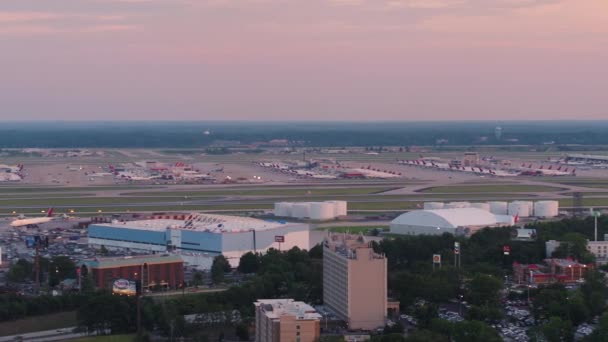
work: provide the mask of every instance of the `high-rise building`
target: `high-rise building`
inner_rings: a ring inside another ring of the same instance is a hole
[[[312,342],[317,340],[320,335],[320,320],[322,316],[317,313],[315,309],[306,303],[294,301],[293,299],[261,299],[254,303],[256,310],[256,342]]]
[[[502,127],[498,126],[495,129],[495,136],[496,140],[501,140],[502,136]]]
[[[323,303],[332,310],[338,317],[346,322],[350,330],[372,330],[385,325],[387,313],[387,261],[385,256],[374,252],[369,242],[362,236],[337,234],[329,236],[324,242],[323,253]]]

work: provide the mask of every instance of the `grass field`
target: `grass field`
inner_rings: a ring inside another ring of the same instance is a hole
[[[47,315],[32,317],[15,321],[5,322],[0,323],[0,336],[14,335],[32,332],[72,327],[77,325],[76,312],[72,311],[70,312],[65,312]]]
[[[24,206],[40,206],[44,207],[57,206],[86,205],[91,206],[93,205],[106,206],[114,204],[148,203],[163,202],[177,202],[184,201],[184,197],[165,197],[161,198],[147,197],[138,198],[120,197],[83,197],[79,198],[46,198],[8,199],[0,199],[0,206],[13,206],[17,207]]]
[[[603,206],[608,206],[608,198],[583,198],[582,203],[583,206],[589,207],[598,206],[598,207]],[[571,199],[560,199],[559,202],[561,207],[569,207],[573,206],[573,200]]]
[[[97,336],[68,340],[71,342],[130,342],[134,341],[135,337],[135,335],[111,335],[107,336]]]
[[[163,186],[133,186],[129,185],[117,186],[100,186],[78,187],[68,187],[46,186],[26,186],[16,187],[12,185],[10,186],[0,186],[0,193],[4,194],[12,193],[10,194],[29,193],[55,193],[88,192],[100,190],[124,190],[153,189],[157,189]]]
[[[0,200],[11,199],[26,199],[35,198],[40,199],[45,198],[67,198],[88,197],[92,197],[96,195],[92,193],[22,193],[20,194],[0,194]]]
[[[464,193],[462,194],[471,193],[503,193],[526,192],[543,192],[558,191],[562,188],[548,186],[536,185],[473,185],[475,186],[467,185],[465,186],[444,186],[427,188],[420,191],[424,193]]]
[[[137,212],[160,212],[183,211],[235,211],[258,210],[269,209],[273,208],[273,204],[227,204],[225,205],[177,205],[159,206],[155,205],[145,206],[118,206],[120,207],[106,205],[102,206],[87,208],[76,208],[75,216],[95,216],[99,209],[103,213]],[[48,207],[36,207],[38,208],[20,209],[16,212],[27,214],[31,213],[40,215],[40,211],[48,209]],[[13,209],[0,209],[0,214],[13,215],[12,213]],[[57,210],[58,212],[62,212],[61,210]]]
[[[128,193],[120,194],[127,196],[149,197],[160,196],[186,196],[190,197],[203,196],[281,196],[286,196],[329,195],[356,195],[375,194],[395,189],[398,187],[353,187],[331,188],[325,187],[321,188],[317,187],[303,187],[299,188],[277,189],[268,188],[264,189],[237,189],[225,188],[221,190],[185,191],[166,191],[150,192]]]

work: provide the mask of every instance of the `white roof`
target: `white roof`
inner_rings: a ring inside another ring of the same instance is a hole
[[[269,221],[246,217],[194,213],[187,216],[186,220],[164,219],[155,219],[121,222],[115,222],[107,224],[95,224],[101,226],[152,231],[166,231],[168,228],[197,231],[207,231],[216,233],[231,232],[237,232],[254,230],[259,231],[268,230],[281,227],[284,227],[290,223],[274,221]]]
[[[253,304],[257,307],[262,305],[265,315],[271,319],[279,319],[282,315],[295,316],[297,320],[313,320],[322,318],[322,316],[311,306],[303,302],[295,301],[292,299],[260,299]]]
[[[417,210],[403,214],[394,219],[390,224],[399,224],[417,226],[423,226],[449,228],[453,228],[471,226],[491,226],[500,223],[504,223],[505,219],[482,209],[474,208],[455,208],[453,209]]]

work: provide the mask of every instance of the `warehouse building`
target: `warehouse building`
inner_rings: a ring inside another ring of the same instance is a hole
[[[223,254],[230,261],[233,266],[237,266],[241,256],[249,251],[264,252],[271,248],[286,250],[296,246],[302,249],[310,249],[309,225],[301,223],[289,223],[282,221],[270,221],[244,217],[206,214],[198,213],[187,216],[183,219],[169,218],[152,219],[137,221],[120,222],[116,221],[108,224],[93,224],[89,226],[89,245],[100,247],[126,249],[135,251],[164,252],[173,252],[181,254],[185,261],[190,262],[199,255],[213,256]]]
[[[97,288],[102,289],[112,289],[114,281],[121,279],[132,281],[141,281],[142,289],[153,289],[157,288],[168,289],[177,289],[184,283],[183,261],[180,256],[164,254],[162,255],[132,256],[109,258],[98,258],[82,261],[80,265],[79,272],[81,277],[90,276]]]
[[[390,233],[394,234],[413,235],[439,235],[446,233],[469,236],[478,230],[486,227],[511,226],[514,224],[514,217],[507,215],[496,215],[482,209],[474,208],[454,208],[450,209],[416,210],[400,215],[391,222],[390,227]]]

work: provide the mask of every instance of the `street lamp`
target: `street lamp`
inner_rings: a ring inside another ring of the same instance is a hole
[[[461,294],[458,295],[459,299],[459,315],[462,316],[462,301],[464,296]]]

